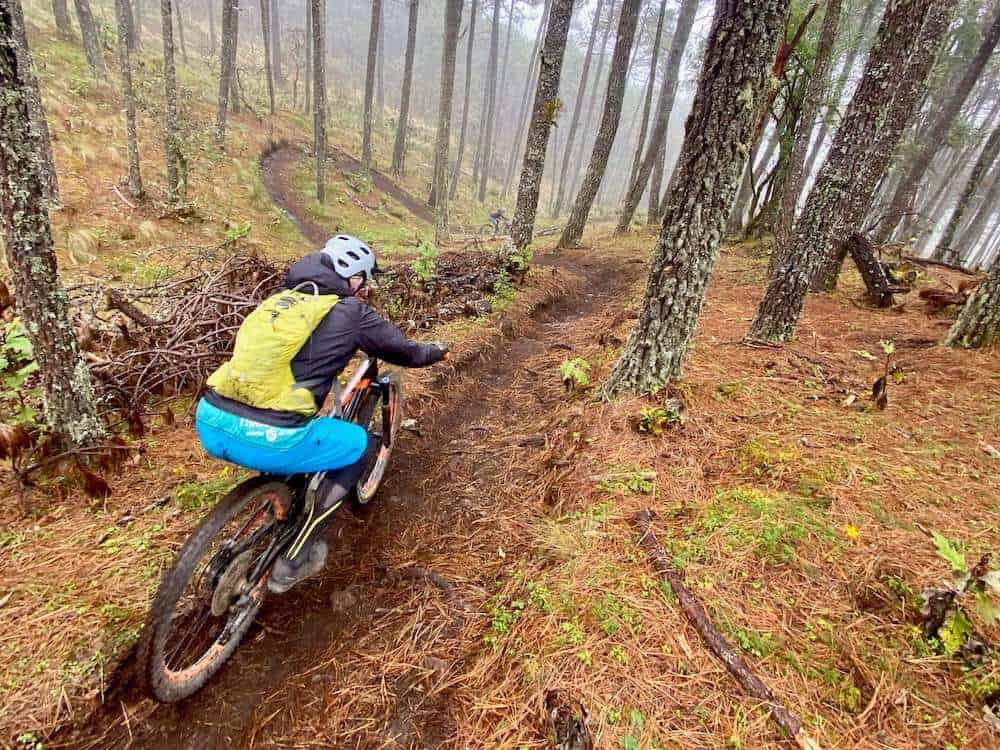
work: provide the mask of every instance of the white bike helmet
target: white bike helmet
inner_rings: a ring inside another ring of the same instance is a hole
[[[348,279],[359,274],[364,275],[366,281],[371,281],[372,275],[378,269],[375,257],[370,247],[357,238],[346,235],[337,235],[328,240],[322,251],[330,259],[337,274],[343,278]]]

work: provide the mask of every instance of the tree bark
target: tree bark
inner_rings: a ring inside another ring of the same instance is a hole
[[[216,25],[215,10],[216,0],[206,0],[209,25],[209,47],[208,56],[214,56],[217,51],[217,40]],[[223,4],[227,1],[223,0]]]
[[[758,0],[751,2],[717,4],[692,111],[687,120],[683,144],[665,202],[660,236],[654,252],[639,318],[602,392],[606,399],[628,392],[646,393],[660,390],[679,375],[704,301],[705,292],[750,145],[788,6],[790,0]]]
[[[305,34],[305,69],[304,92],[303,96],[304,102],[304,111],[309,114],[313,111],[311,105],[312,83],[312,63],[313,57],[312,46],[313,42],[312,21],[312,13],[311,4],[307,3],[306,9]]]
[[[631,184],[636,178],[640,164],[647,134],[653,96],[659,60],[659,54],[666,8],[666,0],[661,0],[659,15],[650,58],[650,66],[645,90],[641,121],[636,143],[632,165],[627,184]]]
[[[757,192],[757,179],[759,171],[767,167],[780,143],[779,130],[776,124],[774,131],[768,139],[766,144],[763,143],[765,135],[764,130],[758,130],[757,135],[758,140],[754,142],[744,171],[741,178],[740,188],[727,225],[727,234],[736,235],[742,231],[745,217]]]
[[[225,133],[233,72],[232,68],[234,40],[235,0],[222,0],[221,21],[221,44],[219,88],[217,102],[216,136],[219,147],[224,148]]]
[[[442,55],[440,94],[433,177],[433,191],[435,195],[435,242],[440,245],[449,241],[448,184],[448,163],[450,143],[450,126],[452,114],[458,35],[461,20],[463,1],[459,0],[446,0]]]
[[[310,0],[311,22],[312,30],[314,146],[316,179],[316,199],[322,204],[325,200],[325,162],[327,142],[326,129],[325,53],[326,49],[325,42],[325,0]]]
[[[183,60],[185,64],[189,63],[185,40],[184,24],[181,6],[181,0],[174,0],[174,10],[176,15],[178,36],[180,46]]]
[[[946,141],[948,134],[966,99],[985,68],[1000,39],[1000,8],[999,6],[975,56],[963,76],[935,119],[917,155],[912,161],[893,197],[887,211],[887,216],[881,223],[876,233],[877,242],[885,242],[890,236],[911,203],[931,161],[939,148]]]
[[[230,108],[234,114],[239,114],[241,110],[240,99],[238,94],[239,82],[239,74],[237,62],[239,37],[241,6],[239,0],[234,0],[231,19],[231,26],[232,44],[230,52],[230,81],[229,86]]]
[[[466,55],[463,104],[456,162],[452,172],[449,196],[452,200],[456,193],[464,156],[469,110],[472,74],[473,55],[476,21],[478,13],[478,0],[472,0],[468,30],[468,36],[466,50]]]
[[[270,24],[272,17],[269,0],[260,0],[259,4],[261,19],[261,26],[264,50],[264,59],[265,75],[269,101],[269,111],[272,116],[275,114],[275,105],[274,82],[272,63],[273,56],[271,42],[271,31]]]
[[[778,208],[774,233],[776,243],[787,244],[794,221],[796,209],[804,178],[804,165],[821,99],[828,86],[828,72],[831,55],[838,31],[842,0],[829,0],[826,7],[813,67],[804,96],[803,109],[799,119],[794,142],[787,167],[781,199]]]
[[[487,72],[487,79],[488,91],[486,117],[483,140],[480,177],[477,199],[481,203],[485,200],[493,154],[495,150],[494,137],[494,125],[496,117],[497,88],[499,45],[500,15],[501,0],[493,0],[494,5],[491,29],[489,62]]]
[[[954,243],[958,247],[970,246],[978,241],[992,218],[997,207],[1000,203],[1000,164],[993,169],[991,184],[974,215],[965,228],[959,231],[958,238]]]
[[[680,66],[682,61],[698,6],[700,0],[683,0],[676,24],[659,99],[654,127],[646,153],[635,179],[631,184],[615,232],[619,234],[627,232],[643,193],[646,188],[661,147],[665,141],[675,98]],[[737,87],[734,91],[739,91],[742,87]]]
[[[384,74],[384,55],[385,37],[385,8],[384,4],[380,4],[379,13],[379,31],[376,55],[376,86],[375,103],[377,127],[381,133],[384,118],[385,97]]]
[[[629,58],[633,44],[641,0],[624,0],[620,15],[616,42],[611,64],[603,114],[587,170],[567,223],[558,244],[561,249],[577,246],[581,237],[590,211],[603,179],[620,120],[626,84]]]
[[[517,248],[523,250],[531,244],[539,197],[540,186],[545,164],[549,135],[558,115],[560,104],[558,97],[559,86],[573,5],[573,0],[552,0],[545,34],[538,79],[524,154],[512,231],[512,241]]]
[[[101,48],[100,41],[89,0],[74,0],[75,6],[86,58],[94,75],[103,78],[107,78],[107,71]]]
[[[409,0],[409,10],[407,44],[405,55],[404,70],[400,104],[400,112],[394,146],[392,168],[394,175],[402,175],[404,171],[407,133],[417,30],[419,0]],[[466,107],[468,102],[468,86],[466,92]],[[463,115],[463,139],[464,135],[464,113]],[[461,149],[458,157],[461,159]]]
[[[521,161],[523,149],[525,127],[527,126],[529,113],[528,107],[529,95],[536,80],[539,59],[538,52],[548,21],[551,5],[551,0],[545,0],[542,18],[538,28],[530,59],[529,69],[526,78],[520,106],[518,112],[516,133],[514,139],[514,148],[507,170],[501,195],[501,200],[506,200],[517,164]]]
[[[172,202],[183,201],[186,197],[187,176],[185,162],[180,145],[177,110],[176,75],[172,28],[172,0],[161,0],[161,19],[164,71],[164,91],[165,101],[164,124],[164,147],[166,166],[167,189],[168,199]]]
[[[776,262],[748,337],[755,340],[785,341],[792,336],[811,282],[825,272],[836,276],[843,261],[846,239],[859,225],[916,105],[953,13],[950,0],[899,0],[891,4],[884,15],[863,78],[857,90],[787,246],[775,246]]]
[[[382,0],[372,0],[366,73],[363,109],[362,156],[362,166],[365,171],[370,171],[372,167],[372,133],[374,116],[373,105],[380,21],[381,17]]]
[[[272,61],[271,65],[273,73],[274,85],[279,88],[283,88],[286,82],[283,69],[282,58],[282,26],[280,10],[280,0],[270,0],[270,16]]]
[[[14,49],[18,56],[19,75],[22,79],[34,137],[39,141],[38,154],[42,161],[39,166],[39,173],[43,183],[43,193],[51,206],[58,205],[59,199],[58,176],[51,148],[51,137],[41,97],[39,85],[28,41],[22,7],[19,1],[11,4],[14,37],[16,42]]]
[[[129,169],[128,167],[128,184],[130,193],[137,199],[142,198],[143,190],[139,162],[134,92],[133,88],[131,56],[127,40],[128,34],[127,16],[131,12],[128,7],[128,0],[115,0],[117,27],[117,41],[126,129]]]
[[[602,17],[602,13],[605,0],[597,0],[597,4],[582,68],[566,139],[551,216],[553,218],[557,217],[561,211],[566,187],[566,182],[582,109],[583,103],[586,97],[586,88],[592,63],[595,44]]]
[[[991,271],[970,297],[966,303],[958,318],[943,339],[942,344],[947,346],[969,348],[979,348],[988,346],[1000,340],[1000,261],[994,259]]]
[[[68,300],[59,280],[46,199],[45,165],[48,161],[32,118],[30,73],[21,65],[31,57],[27,49],[22,50],[18,27],[24,24],[19,0],[0,3],[0,117],[0,217],[4,232],[7,264],[11,272],[18,312],[24,323],[41,376],[46,418],[54,431],[73,449],[97,444],[106,434],[97,415],[89,372],[77,349],[76,337],[69,315]]]
[[[52,1],[54,19],[57,31],[62,38],[69,38],[72,36],[72,27],[68,9],[67,0],[54,0]]]

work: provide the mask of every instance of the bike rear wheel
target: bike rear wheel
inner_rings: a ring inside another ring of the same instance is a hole
[[[201,523],[179,552],[174,564],[161,583],[153,603],[139,644],[138,659],[141,680],[156,699],[172,703],[190,696],[202,687],[230,657],[249,628],[267,593],[267,580],[282,519],[287,517],[292,503],[291,490],[286,484],[266,477],[255,477],[240,484],[227,494]]]
[[[387,404],[383,401],[382,394],[371,388],[366,395],[366,400],[359,412],[358,422],[369,434],[380,441],[380,447],[356,487],[356,498],[358,503],[362,505],[369,503],[374,497],[384,477],[391,453],[397,440],[402,420],[403,402],[402,382],[398,373],[389,373],[385,378],[388,390]]]

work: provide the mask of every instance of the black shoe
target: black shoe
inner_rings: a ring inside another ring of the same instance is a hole
[[[284,593],[302,581],[319,573],[325,565],[328,552],[328,545],[322,540],[317,540],[308,545],[308,554],[301,553],[296,560],[290,560],[283,555],[277,560],[272,570],[268,583],[269,592],[280,594]]]

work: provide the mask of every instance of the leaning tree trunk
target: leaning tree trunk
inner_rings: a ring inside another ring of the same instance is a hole
[[[566,226],[559,241],[559,248],[569,248],[578,244],[591,209],[601,184],[618,129],[625,90],[629,58],[634,39],[641,0],[624,0],[620,15],[617,37],[610,70],[603,114],[587,170]]]
[[[496,116],[498,61],[499,51],[500,5],[501,0],[494,0],[493,20],[491,29],[490,50],[487,77],[488,90],[485,127],[483,131],[481,168],[477,199],[481,204],[485,199],[494,147],[494,124]]]
[[[472,72],[472,63],[475,33],[476,19],[478,12],[478,0],[472,0],[468,30],[468,37],[466,49],[466,56],[463,105],[462,112],[456,161],[452,173],[449,191],[449,198],[453,199],[456,193],[464,156],[470,99]]]
[[[232,65],[233,60],[235,8],[236,0],[222,0],[221,23],[221,43],[219,87],[217,105],[216,137],[220,148],[224,147],[224,143],[229,100],[233,74]]]
[[[718,3],[707,43],[704,61],[693,106],[686,125],[685,137],[664,205],[661,232],[652,261],[640,316],[602,392],[607,399],[629,391],[644,393],[660,390],[680,373],[704,300],[704,296],[749,148],[787,9],[790,0],[758,0],[754,2]]]
[[[876,231],[876,242],[882,242],[888,240],[913,199],[935,154],[947,138],[949,132],[973,87],[980,77],[1000,39],[1000,7],[997,7],[992,22],[980,46],[962,78],[934,121],[921,147],[895,192],[887,210],[887,216]]]
[[[15,19],[21,12],[19,0],[0,3],[0,116],[0,217],[4,232],[7,264],[11,272],[18,312],[24,322],[41,375],[46,417],[53,430],[71,448],[87,447],[99,442],[106,433],[97,415],[89,372],[78,351],[75,334],[70,320],[67,297],[59,281],[46,200],[45,164],[50,160],[41,152],[43,147],[31,113],[31,88],[23,62],[31,59],[28,50],[20,50],[19,21]]]
[[[275,113],[275,105],[274,80],[272,66],[271,30],[270,25],[272,17],[269,5],[269,0],[260,0],[259,6],[260,8],[261,24],[264,52],[264,59],[265,75],[269,101],[269,110],[272,117]]]
[[[631,170],[628,177],[628,185],[634,180],[638,172],[647,134],[657,71],[660,60],[659,54],[666,8],[666,0],[661,0],[659,15],[650,58],[650,63],[647,84],[645,90],[641,121],[635,147]]]
[[[181,5],[181,0],[174,0],[174,10],[176,14],[178,36],[178,40],[181,48],[182,58],[185,64],[189,63],[185,40],[185,35],[184,24]]]
[[[439,107],[433,171],[433,185],[432,190],[435,195],[435,242],[441,245],[449,240],[448,189],[448,162],[450,143],[450,126],[452,114],[458,33],[461,22],[463,0],[446,0],[442,55],[441,77]]]
[[[558,94],[564,56],[573,8],[573,0],[552,0],[545,34],[538,79],[519,183],[515,214],[512,230],[512,241],[517,248],[523,250],[531,244],[538,204],[540,187],[545,165],[549,135],[558,115],[561,103],[558,99]]]
[[[123,106],[125,117],[129,168],[128,177],[129,190],[133,197],[141,199],[143,192],[139,162],[134,93],[133,89],[131,56],[128,44],[128,27],[127,16],[130,12],[127,0],[115,0],[117,27],[117,42],[122,88]]]
[[[60,36],[64,38],[68,38],[72,36],[72,27],[68,9],[67,0],[54,0],[52,1],[54,19],[57,31]]]
[[[952,243],[959,247],[967,247],[976,243],[984,232],[993,216],[996,209],[1000,203],[1000,164],[993,171],[990,186],[982,200],[972,219],[964,229],[960,230],[958,238]],[[945,257],[947,259],[954,259],[954,255]]]
[[[406,144],[416,40],[419,4],[419,0],[409,0],[409,10],[407,44],[405,55],[404,68],[400,105],[400,111],[393,153],[392,170],[395,175],[402,175],[404,171],[406,148]],[[468,88],[465,95],[468,102]],[[464,135],[464,121],[463,123],[463,137]]]
[[[310,0],[311,22],[312,29],[314,145],[316,180],[316,198],[319,203],[325,202],[325,162],[327,142],[326,129],[325,55],[325,9],[325,0]]]
[[[952,247],[958,228],[961,224],[977,192],[980,188],[986,175],[992,168],[1000,151],[1000,125],[996,125],[993,130],[985,146],[976,162],[942,236],[931,257],[937,260],[943,260],[946,254],[952,252]]]
[[[161,0],[161,21],[164,68],[164,94],[165,98],[164,129],[164,148],[166,165],[167,193],[171,202],[182,201],[186,198],[186,185],[187,181],[186,166],[180,145],[177,110],[176,75],[173,44],[171,0]]]
[[[826,7],[813,67],[804,96],[804,101],[788,163],[774,231],[776,243],[787,243],[794,221],[796,209],[804,178],[804,165],[813,131],[816,117],[823,94],[827,89],[829,64],[838,29],[841,10],[841,0],[829,0]]]
[[[582,109],[583,103],[586,97],[586,87],[593,58],[593,52],[602,16],[603,5],[605,0],[598,0],[588,42],[588,46],[584,58],[583,66],[577,90],[563,154],[553,206],[551,214],[553,219],[561,212],[566,186],[566,182]]]
[[[58,177],[51,148],[51,139],[48,124],[43,106],[37,77],[35,73],[33,60],[30,51],[21,3],[17,1],[12,3],[12,13],[13,31],[16,41],[15,50],[18,56],[19,72],[24,84],[34,137],[38,139],[39,144],[38,153],[43,160],[39,167],[39,173],[43,182],[44,194],[51,206],[59,203]]]
[[[630,185],[615,232],[619,234],[627,232],[643,193],[648,183],[661,147],[665,141],[675,98],[680,67],[698,6],[700,0],[683,0],[676,24],[664,78],[657,107],[656,119],[646,154],[641,164],[635,179]],[[726,13],[739,11],[730,9]]]
[[[93,73],[102,78],[107,78],[107,71],[102,52],[99,36],[92,12],[89,0],[74,0],[75,6],[86,58]]]
[[[979,348],[988,346],[1000,340],[1000,260],[994,260],[991,271],[970,296],[958,318],[943,339],[942,344],[948,346],[970,348]]]
[[[362,138],[362,167],[366,172],[370,172],[372,165],[372,135],[374,115],[373,104],[379,33],[381,16],[382,0],[372,0],[366,74],[363,109]]]
[[[842,259],[841,252],[849,235],[857,230],[920,96],[953,12],[950,0],[898,0],[886,10],[862,79],[832,145],[830,154],[820,171],[787,246],[775,246],[772,252],[778,255],[767,288],[750,329],[749,339],[784,342],[792,336],[810,286],[823,267],[834,267],[834,279]]]

